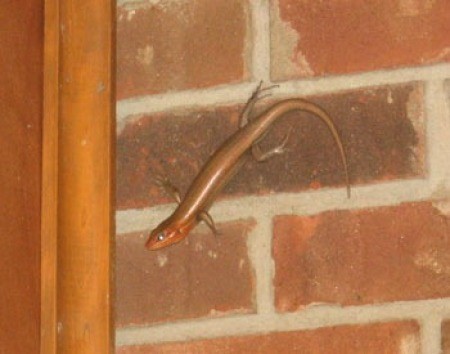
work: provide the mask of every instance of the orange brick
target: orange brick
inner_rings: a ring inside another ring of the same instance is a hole
[[[153,176],[158,173],[166,176],[184,193],[207,159],[225,139],[237,130],[241,106],[225,108],[213,108],[194,111],[181,111],[137,117],[129,123],[118,137],[117,146],[117,204],[119,209],[143,207],[169,201],[153,181]],[[347,153],[352,184],[361,184],[375,181],[422,176],[424,167],[423,89],[420,83],[380,87],[310,98],[330,113],[340,132]],[[277,145],[288,131],[292,129],[287,146],[289,150],[285,154],[275,157],[264,163],[257,163],[251,158],[233,179],[221,195],[263,194],[288,191],[295,192],[323,186],[342,186],[345,182],[344,170],[334,140],[324,124],[318,119],[301,112],[293,112],[280,119],[262,143],[264,150]]]
[[[245,60],[246,54],[247,2],[238,0],[194,0],[192,1],[160,1],[156,2],[138,1],[119,6],[117,13],[117,95],[119,99],[137,95],[142,95],[175,90],[198,88],[221,84],[242,81],[248,77]]]
[[[142,233],[117,236],[116,265],[116,326],[120,326],[150,323],[187,318],[253,312],[253,275],[247,252],[246,239],[253,226],[253,221],[218,224],[221,235],[215,238],[207,227],[199,227],[184,241],[173,246],[153,252],[143,248],[147,235]]]
[[[420,354],[420,342],[419,326],[414,322],[394,322],[387,323],[353,326],[345,326],[326,328],[308,331],[300,331],[273,333],[261,335],[223,338],[179,343],[122,347],[117,348],[117,354],[143,354],[208,353],[245,354],[249,353],[262,354],[281,354],[304,353],[317,354],[321,353],[370,354],[396,354],[401,353]]]
[[[446,0],[424,1],[399,1],[383,0],[375,1],[345,0],[327,1],[305,0],[272,0],[272,77],[277,80],[300,77],[347,73],[450,61],[450,2]]]
[[[295,311],[309,304],[319,302],[353,305],[403,300],[413,300],[446,297],[450,295],[450,218],[442,213],[430,203],[424,202],[363,210],[326,212],[315,216],[278,216],[274,222],[274,247],[273,251],[276,268],[275,284],[276,306],[279,311]]]

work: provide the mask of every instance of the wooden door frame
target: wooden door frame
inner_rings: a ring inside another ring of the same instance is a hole
[[[108,0],[91,1],[87,0],[45,0],[44,43],[44,78],[42,176],[41,265],[41,353],[113,353],[114,343],[114,330],[112,310],[113,294],[114,197],[115,99],[114,61],[115,55],[115,2]]]

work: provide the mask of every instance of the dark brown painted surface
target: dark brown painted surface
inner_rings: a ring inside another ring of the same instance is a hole
[[[0,178],[0,290],[0,353],[37,353],[39,348],[40,304],[40,208],[41,154],[42,88],[43,0],[34,0],[18,2],[8,0],[2,2],[0,9],[0,42],[2,48],[0,52],[0,163],[1,167]]]

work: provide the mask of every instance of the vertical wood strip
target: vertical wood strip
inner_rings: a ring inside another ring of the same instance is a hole
[[[41,207],[42,129],[43,41],[43,29],[44,5],[43,0],[30,0],[25,2],[15,1],[2,1],[0,7],[0,164],[0,238],[1,242],[0,253],[0,353],[36,353],[40,347],[41,238]]]
[[[109,0],[68,0],[60,3],[60,82],[58,190],[58,270],[57,281],[58,353],[92,353],[99,354],[113,352],[113,330],[111,314],[111,258],[113,230],[113,141],[115,137],[113,93],[114,21],[114,4]]]
[[[59,105],[58,84],[59,48],[59,15],[58,0],[46,0],[44,14],[44,81],[43,86],[44,94],[43,98],[42,167],[41,232],[41,341],[40,345],[41,353],[50,354],[56,354],[56,315],[57,285],[56,281],[57,271],[57,221],[58,149],[58,109]]]

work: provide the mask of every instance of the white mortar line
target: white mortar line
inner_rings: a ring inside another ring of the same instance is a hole
[[[375,305],[341,307],[328,305],[312,306],[299,312],[283,314],[267,314],[239,315],[222,318],[206,319],[198,319],[172,323],[168,323],[146,327],[123,328],[116,331],[116,345],[134,345],[163,342],[184,341],[195,339],[213,338],[225,336],[237,336],[299,330],[307,330],[340,325],[361,325],[370,323],[415,320],[426,325],[423,336],[434,347],[436,342],[435,331],[435,322],[450,315],[450,299],[438,299],[436,300],[428,300],[397,302]],[[433,320],[429,321],[431,315]]]
[[[330,93],[337,91],[348,90],[385,85],[393,85],[418,81],[425,81],[445,78],[450,76],[450,64],[444,63],[425,66],[390,69],[360,73],[334,76],[322,76],[322,77],[288,81],[281,84],[279,89],[274,92],[274,96],[278,95],[294,94],[300,91],[302,95],[306,95]]]
[[[432,313],[422,319],[421,324],[421,334],[422,354],[437,354],[441,353],[441,330],[442,316],[438,314]]]
[[[272,257],[272,220],[270,216],[262,215],[258,215],[258,223],[248,238],[247,244],[249,251],[249,258],[252,263],[255,274],[256,301],[257,311],[259,314],[275,313],[274,304],[273,284],[274,264]]]
[[[253,38],[252,42],[253,46],[252,57],[252,78],[256,81],[262,80],[265,82],[270,82],[270,25],[269,4],[269,0],[258,0],[254,1],[250,1],[251,13],[251,18]]]
[[[450,111],[444,85],[444,80],[429,80],[426,86],[427,129],[428,150],[429,162],[429,179],[437,198],[443,194],[449,196],[450,188]]]
[[[117,133],[118,135],[128,121],[135,119],[133,116],[148,113],[156,113],[179,109],[193,109],[203,107],[212,107],[220,105],[229,105],[237,103],[244,103],[248,98],[256,87],[256,83],[240,83],[242,84],[217,86],[213,88],[163,93],[149,96],[141,96],[123,100],[116,102],[116,109]]]
[[[271,195],[255,196],[249,196],[217,201],[210,210],[212,216],[217,222],[221,222],[258,217],[258,222],[262,222],[266,217],[270,219],[276,215],[311,215],[331,210],[349,210],[385,206],[397,205],[404,202],[410,202],[426,200],[431,197],[431,189],[428,181],[419,179],[403,180],[363,186],[352,187],[352,197],[347,200],[344,188],[332,189],[322,189],[318,191],[307,191],[300,193],[280,193]],[[154,227],[174,210],[176,204],[170,204],[141,209],[130,209],[116,212],[116,234],[121,234],[146,230]],[[258,215],[266,215],[260,219]]]
[[[272,91],[273,97],[277,98],[294,95],[299,96],[332,93],[344,90],[348,90],[390,84],[397,84],[417,81],[438,80],[444,78],[450,78],[450,63],[426,66],[387,70],[335,76],[329,76],[280,82],[280,87]],[[225,105],[245,102],[261,78],[255,78],[254,83],[245,83],[233,85],[224,85],[201,90],[190,90],[137,97],[118,101],[116,106],[117,120],[118,127],[123,127],[127,120],[127,116],[149,113],[162,112],[182,108],[188,109],[199,107]],[[255,72],[267,76],[261,68],[257,68]],[[263,67],[266,63],[260,62]]]

